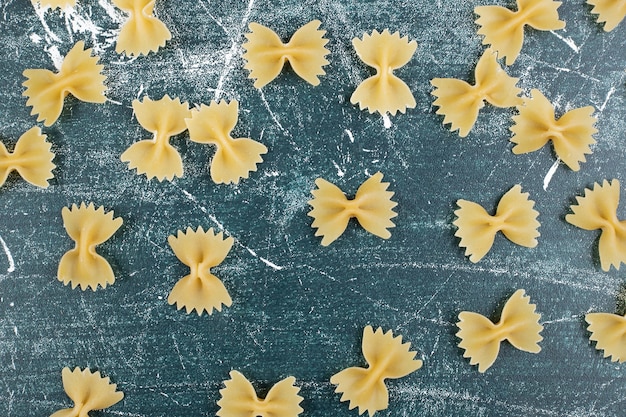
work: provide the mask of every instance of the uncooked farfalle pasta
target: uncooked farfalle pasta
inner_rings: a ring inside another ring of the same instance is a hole
[[[598,23],[604,23],[604,30],[608,32],[616,28],[623,20],[626,16],[626,2],[623,0],[587,0],[587,4],[594,6],[590,13],[598,15],[597,19]]]
[[[18,140],[12,153],[8,151],[4,144],[0,141],[0,187],[4,184],[8,176],[12,171],[16,171],[22,178],[31,184],[44,188],[48,187],[48,180],[54,177],[52,171],[56,166],[52,162],[55,156],[51,149],[51,144],[46,140],[47,136],[41,132],[40,127],[33,127],[23,134]]]
[[[410,61],[418,45],[415,41],[409,41],[407,36],[401,38],[399,32],[391,34],[386,28],[381,34],[375,30],[370,34],[364,34],[362,39],[354,38],[352,43],[359,58],[366,64],[376,70],[376,74],[363,81],[353,93],[350,100],[352,104],[358,104],[361,110],[366,109],[371,113],[377,112],[383,115],[387,113],[394,115],[398,112],[405,113],[407,108],[414,108],[416,104],[413,94],[406,83],[392,73],[405,65]]]
[[[238,101],[233,99],[230,103],[223,101],[217,103],[213,101],[209,106],[202,104],[198,110],[193,110],[190,117],[186,122],[189,132],[190,139],[195,142],[215,145],[217,149],[210,165],[210,172],[212,180],[216,183],[238,183],[241,178],[248,178],[250,172],[257,170],[257,164],[263,162],[261,155],[267,153],[267,148],[262,144],[249,138],[232,138],[231,133],[238,121]]]
[[[205,232],[201,226],[195,231],[189,227],[184,233],[179,230],[176,236],[170,235],[167,241],[178,259],[184,264],[190,267],[190,273],[177,282],[170,293],[168,299],[170,305],[176,304],[178,310],[185,308],[188,314],[195,310],[200,317],[205,310],[210,316],[214,309],[221,311],[222,305],[229,306],[233,303],[230,296],[221,280],[211,273],[210,269],[220,264],[226,257],[234,242],[233,237],[223,238],[223,232],[215,234],[212,227]]]
[[[533,207],[535,203],[529,199],[529,193],[522,193],[521,185],[517,184],[505,193],[499,202],[495,215],[491,215],[481,206],[477,203],[461,199],[457,201],[459,209],[454,212],[457,218],[453,223],[458,229],[455,234],[460,240],[459,247],[466,248],[465,255],[469,257],[470,261],[475,263],[479,261],[488,253],[492,246],[497,232],[502,232],[507,239],[519,245],[532,248],[537,245],[537,237],[541,235],[537,230],[541,224],[536,220],[539,214]]]
[[[382,182],[383,173],[377,172],[360,186],[354,198],[350,201],[338,187],[319,177],[315,182],[318,188],[311,192],[314,198],[307,203],[313,208],[307,215],[314,218],[312,227],[317,229],[315,236],[322,236],[321,245],[327,246],[343,234],[351,218],[355,217],[361,226],[369,232],[387,240],[391,235],[388,229],[396,226],[390,219],[398,215],[392,209],[398,204],[390,199],[395,194],[387,190],[389,183]]]
[[[474,9],[475,13],[479,16],[476,22],[480,27],[478,34],[484,36],[483,45],[490,45],[498,54],[498,58],[505,58],[506,65],[512,65],[520,54],[524,39],[524,26],[528,25],[536,29],[545,31],[562,29],[566,26],[564,21],[559,20],[558,9],[562,2],[550,0],[517,0],[517,11],[512,11],[501,6],[479,6]]]
[[[487,49],[478,61],[475,71],[475,84],[471,85],[462,80],[450,78],[436,78],[430,81],[435,88],[431,94],[438,98],[432,103],[440,108],[435,113],[444,116],[443,124],[451,124],[450,131],[459,130],[459,136],[466,137],[474,125],[478,117],[479,111],[484,105],[484,101],[501,108],[512,107],[521,104],[522,100],[519,96],[522,90],[517,87],[518,78],[510,77],[500,66],[497,61],[495,52],[491,49]]]
[[[179,98],[173,99],[166,95],[159,100],[153,101],[146,96],[142,102],[134,100],[132,104],[135,115],[143,128],[153,133],[153,139],[139,141],[130,146],[121,156],[121,161],[129,163],[129,169],[137,168],[137,174],[146,174],[148,179],[155,177],[160,181],[167,178],[170,182],[174,177],[181,177],[183,173],[182,159],[179,153],[169,142],[171,137],[187,130],[185,119],[192,116],[187,102],[181,103]]]
[[[224,381],[225,388],[220,390],[221,398],[217,403],[220,408],[216,415],[222,417],[251,417],[256,416],[279,417],[296,417],[304,411],[299,405],[304,398],[298,395],[300,388],[294,385],[296,380],[292,375],[280,381],[271,387],[264,399],[258,397],[252,384],[239,372],[231,370],[230,375],[231,379]]]
[[[104,66],[98,64],[99,57],[91,55],[91,49],[84,49],[84,41],[78,41],[72,48],[65,57],[58,73],[54,73],[46,69],[27,69],[22,73],[27,79],[22,85],[27,88],[22,95],[28,97],[27,106],[32,106],[31,115],[38,115],[37,121],[43,121],[45,126],[51,126],[58,118],[62,112],[64,99],[69,93],[81,101],[96,103],[103,103],[107,100],[104,94],[106,89],[104,82],[106,78],[101,72]]]
[[[76,6],[77,1],[75,0],[33,0],[33,3],[38,3],[42,7],[48,7],[52,9],[54,9],[59,8],[64,9],[68,7],[72,7]]]
[[[542,315],[535,312],[536,306],[530,303],[530,297],[526,295],[524,289],[518,289],[507,301],[502,311],[500,319],[496,325],[489,319],[477,313],[464,311],[459,314],[459,321],[457,325],[460,329],[456,336],[462,339],[458,346],[465,350],[463,357],[470,358],[470,365],[478,365],[478,370],[482,373],[492,366],[498,355],[501,342],[506,340],[517,349],[532,353],[538,353],[541,349],[538,343],[543,339],[540,333],[544,327],[538,323]]]
[[[95,247],[110,239],[123,223],[122,217],[114,218],[113,211],[105,212],[102,206],[96,209],[92,203],[86,206],[84,202],[80,206],[72,205],[71,209],[64,207],[62,211],[63,222],[68,235],[75,241],[75,247],[63,255],[59,264],[57,278],[66,285],[71,284],[72,290],[78,286],[83,290],[90,288],[94,291],[100,286],[104,288],[116,280],[111,266],[108,261],[96,252]]]
[[[260,89],[276,78],[281,72],[286,61],[290,63],[292,68],[302,79],[315,86],[319,84],[319,76],[325,74],[323,67],[329,63],[325,58],[330,52],[325,46],[329,40],[324,38],[326,31],[318,29],[322,22],[318,20],[313,20],[300,28],[295,32],[288,43],[284,44],[276,33],[270,29],[257,23],[250,23],[249,27],[251,32],[246,34],[247,42],[241,46],[245,51],[243,58],[247,61],[244,68],[250,71],[249,78],[255,79],[254,86]]]
[[[512,150],[516,155],[535,151],[544,146],[548,141],[552,141],[555,153],[572,171],[579,171],[580,163],[586,161],[585,154],[591,154],[590,145],[595,143],[593,136],[597,131],[594,126],[597,119],[593,117],[594,107],[590,106],[574,109],[567,112],[557,120],[555,116],[554,108],[548,100],[539,90],[533,89],[531,93],[531,98],[524,99],[524,104],[517,107],[519,114],[513,117],[514,124],[510,129],[514,134],[510,141],[516,144]]]
[[[116,46],[116,53],[124,53],[129,56],[140,55],[146,55],[151,52],[155,52],[161,47],[165,46],[166,42],[171,39],[171,33],[163,22],[154,16],[154,10],[155,0],[113,0],[113,4],[130,15],[128,19],[121,27]]]
[[[626,316],[622,316],[617,314],[605,313],[589,313],[584,317],[589,325],[587,329],[591,334],[589,339],[596,342],[596,349],[604,351],[604,358],[611,357],[611,361],[622,363],[626,361]]]
[[[606,179],[601,186],[597,182],[592,189],[585,189],[584,197],[576,197],[577,204],[571,205],[573,213],[566,216],[566,221],[573,225],[585,230],[601,230],[598,246],[598,250],[602,269],[607,272],[612,266],[619,270],[621,263],[626,262],[626,221],[617,219],[617,211],[620,195],[620,182],[615,178],[610,184]]]
[[[342,393],[341,401],[349,401],[349,410],[358,407],[359,414],[366,412],[371,416],[376,412],[387,408],[389,404],[389,397],[387,388],[385,384],[385,379],[396,379],[404,377],[421,368],[423,364],[421,360],[415,358],[416,352],[410,350],[410,343],[402,343],[402,336],[394,337],[391,330],[385,333],[380,326],[375,332],[371,326],[366,326],[363,331],[362,352],[368,364],[368,368],[356,367],[350,367],[332,376],[330,382],[337,386],[335,392]]]

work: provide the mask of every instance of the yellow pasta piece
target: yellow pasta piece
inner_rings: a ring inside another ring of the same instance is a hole
[[[465,254],[474,263],[478,262],[488,253],[492,246],[497,232],[501,231],[507,239],[521,246],[533,248],[537,245],[537,238],[541,234],[537,231],[541,224],[536,220],[539,214],[533,207],[535,203],[529,199],[529,193],[522,193],[520,184],[511,188],[501,199],[494,215],[488,214],[486,210],[478,204],[467,200],[458,200],[457,204],[460,208],[454,212],[457,218],[453,223],[458,229],[454,236],[461,238],[459,246],[465,248]]]
[[[587,4],[594,6],[590,13],[594,14],[598,14],[598,23],[604,23],[604,30],[608,32],[616,28],[626,16],[626,3],[622,0],[587,0]]]
[[[459,130],[459,136],[466,137],[476,122],[480,110],[484,105],[484,101],[501,108],[512,107],[522,103],[522,99],[518,96],[522,90],[516,86],[519,79],[511,77],[501,68],[497,61],[493,50],[487,49],[478,61],[475,71],[475,85],[471,85],[462,80],[449,78],[436,78],[430,81],[435,88],[431,94],[438,98],[433,103],[440,108],[435,113],[444,116],[443,124],[451,124],[450,131]]]
[[[615,178],[610,184],[606,179],[601,186],[597,182],[592,189],[585,189],[585,197],[576,197],[577,203],[570,207],[573,213],[566,216],[566,221],[573,225],[585,230],[601,230],[598,247],[602,270],[608,271],[612,265],[619,271],[621,263],[626,263],[626,220],[618,220],[617,215],[617,208],[619,204],[620,192],[620,182]]]
[[[13,153],[10,153],[2,142],[0,142],[0,187],[4,184],[9,174],[15,170],[29,183],[43,188],[48,188],[48,180],[54,177],[52,171],[56,166],[52,162],[55,156],[51,149],[51,144],[46,141],[47,136],[41,132],[40,127],[33,127],[26,132],[20,137],[15,145]]]
[[[344,193],[335,185],[319,177],[315,182],[318,188],[312,191],[313,199],[307,202],[313,208],[307,215],[314,218],[312,227],[317,229],[315,236],[323,236],[321,244],[327,246],[343,234],[351,218],[355,217],[363,228],[369,232],[387,240],[392,234],[386,229],[396,227],[390,219],[398,215],[392,209],[398,204],[390,199],[395,194],[387,190],[389,183],[382,183],[383,173],[377,172],[360,186],[353,200],[348,200]]]
[[[406,376],[422,367],[422,361],[415,358],[417,352],[409,351],[410,343],[402,343],[402,336],[393,337],[392,330],[384,334],[380,327],[374,332],[372,326],[366,326],[363,333],[362,352],[368,364],[368,368],[355,367],[347,368],[331,377],[330,382],[337,386],[335,392],[342,393],[341,401],[349,401],[349,410],[358,407],[359,416],[367,411],[371,417],[378,411],[386,409],[389,403],[388,392],[385,383],[385,379],[397,379]]]
[[[393,74],[393,70],[401,68],[409,62],[417,47],[417,42],[409,41],[407,36],[401,38],[398,31],[392,34],[386,29],[381,33],[374,30],[371,35],[365,33],[362,39],[354,38],[352,43],[359,58],[366,64],[376,70],[376,74],[363,81],[353,93],[350,100],[353,105],[358,103],[361,110],[367,108],[370,113],[378,112],[382,115],[389,113],[394,116],[398,111],[404,114],[407,108],[414,108],[416,104],[413,94],[405,82]]]
[[[256,416],[275,417],[296,417],[304,411],[299,405],[303,399],[299,394],[300,388],[295,386],[295,379],[292,375],[280,381],[271,388],[264,399],[258,398],[253,386],[242,374],[236,371],[230,371],[231,379],[224,382],[225,388],[220,390],[221,398],[217,403],[220,408],[216,415],[222,417],[252,417]]]
[[[130,15],[129,19],[122,25],[118,38],[116,48],[116,52],[120,54],[123,53],[130,56],[139,55],[146,55],[152,52],[156,52],[160,47],[164,47],[167,41],[171,39],[171,33],[163,22],[153,15],[154,11],[155,0],[113,0],[113,4]]]
[[[524,38],[524,26],[528,25],[538,30],[546,31],[563,29],[566,22],[559,20],[558,10],[562,2],[550,0],[517,0],[517,11],[512,11],[501,6],[478,6],[473,11],[479,16],[476,22],[480,27],[478,34],[484,36],[483,45],[490,45],[498,54],[498,58],[505,58],[506,65],[512,65],[518,57],[522,47]]]
[[[109,284],[113,284],[115,280],[113,271],[106,259],[96,253],[95,247],[107,241],[119,228],[123,222],[122,218],[114,218],[112,211],[105,213],[104,207],[95,208],[92,202],[87,207],[83,201],[78,208],[75,203],[70,210],[65,206],[62,210],[64,226],[70,238],[74,240],[76,244],[75,248],[65,253],[60,262],[57,275],[58,279],[66,285],[71,284],[72,290],[78,286],[83,290],[90,288],[95,291],[99,285],[105,288]]]
[[[458,346],[465,350],[463,357],[470,358],[470,365],[478,365],[478,370],[482,373],[492,366],[498,355],[501,342],[506,340],[517,349],[532,353],[538,353],[541,349],[538,343],[543,339],[540,333],[544,327],[538,323],[542,315],[535,312],[536,305],[530,303],[530,297],[526,295],[524,289],[519,289],[512,295],[503,308],[499,322],[495,324],[489,319],[477,313],[464,311],[459,314],[459,321],[457,325],[460,329],[456,336],[462,339]]]
[[[248,178],[250,172],[257,170],[256,164],[263,162],[261,155],[267,153],[267,149],[264,145],[249,138],[241,138],[233,139],[230,135],[238,120],[238,100],[233,100],[229,103],[224,101],[217,103],[213,101],[209,106],[202,104],[199,110],[193,110],[190,118],[186,122],[191,140],[195,142],[216,145],[217,149],[210,166],[211,179],[216,183],[238,183],[241,178]]]
[[[70,94],[82,101],[96,103],[103,103],[107,100],[104,94],[106,89],[104,82],[107,77],[101,74],[104,65],[98,65],[99,56],[91,56],[92,49],[84,49],[84,41],[78,41],[64,58],[60,71],[56,74],[46,69],[27,69],[22,74],[28,79],[22,84],[27,88],[22,95],[28,97],[27,106],[32,106],[31,115],[38,115],[37,121],[44,121],[44,126],[51,126],[58,118],[62,112],[64,98]]]
[[[64,9],[68,7],[72,7],[76,6],[76,0],[32,0],[33,3],[38,3],[42,7],[49,7],[53,9],[59,8]]]
[[[611,357],[611,362],[618,362],[622,363],[626,361],[626,316],[621,316],[616,314],[604,313],[590,313],[585,316],[585,319],[589,325],[587,329],[591,333],[590,340],[597,342],[596,347],[599,350],[604,350],[604,358]]]
[[[249,27],[251,32],[246,34],[247,42],[241,45],[246,52],[242,56],[247,62],[244,68],[250,71],[249,78],[257,80],[253,83],[256,88],[261,88],[276,78],[282,71],[285,61],[289,61],[292,68],[302,79],[315,86],[319,84],[318,76],[326,74],[322,67],[330,63],[325,58],[330,52],[325,46],[328,40],[323,37],[327,31],[317,29],[322,23],[318,20],[313,20],[296,31],[288,43],[283,44],[279,36],[272,30],[257,23],[250,23]]]
[[[170,293],[168,299],[170,305],[176,304],[178,311],[185,306],[187,314],[195,310],[200,317],[205,310],[210,316],[215,308],[220,312],[223,304],[228,307],[233,303],[222,281],[211,273],[210,269],[218,265],[224,260],[234,243],[234,239],[230,237],[223,239],[223,233],[215,234],[212,227],[205,232],[201,226],[194,232],[189,226],[185,233],[179,230],[177,236],[169,235],[168,242],[177,258],[191,269],[190,274],[184,277],[177,282]]]
[[[72,371],[66,367],[62,371],[62,378],[64,390],[68,396],[74,403],[74,407],[60,410],[52,414],[50,417],[89,417],[89,411],[101,410],[112,406],[122,400],[125,395],[120,391],[116,391],[117,385],[110,382],[109,377],[102,377],[99,371],[93,373],[87,368],[81,370],[77,367]]]
[[[591,106],[570,110],[557,120],[554,114],[554,108],[548,100],[539,90],[533,89],[531,93],[531,98],[524,100],[524,105],[518,107],[519,114],[513,117],[514,124],[510,129],[514,134],[510,141],[516,144],[512,150],[516,155],[535,151],[542,147],[551,139],[556,154],[572,171],[578,171],[580,167],[579,162],[586,162],[585,154],[591,154],[590,145],[595,143],[593,136],[598,131],[593,127],[597,119],[592,116],[595,109]]]
[[[187,102],[181,103],[179,98],[172,99],[166,94],[162,99],[154,101],[145,96],[144,101],[134,100],[132,104],[134,112],[141,126],[154,134],[153,139],[139,141],[130,146],[121,156],[121,161],[129,163],[129,169],[137,168],[137,174],[146,174],[148,179],[155,177],[160,181],[167,178],[170,182],[174,177],[181,177],[183,173],[182,159],[179,153],[169,142],[171,137],[187,130],[185,119],[192,116]]]

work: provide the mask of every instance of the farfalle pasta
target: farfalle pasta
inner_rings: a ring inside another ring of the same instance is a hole
[[[622,363],[626,361],[626,316],[608,313],[589,313],[584,317],[589,325],[587,329],[591,333],[590,338],[591,341],[596,341],[596,349],[602,350],[605,358],[610,357],[612,362],[618,362]]]
[[[330,382],[337,386],[335,392],[342,393],[341,401],[349,401],[349,410],[358,407],[359,415],[367,411],[370,417],[378,411],[386,409],[389,404],[389,397],[387,388],[385,384],[385,379],[398,379],[406,376],[422,367],[422,361],[415,358],[417,352],[409,351],[410,343],[402,343],[402,336],[394,337],[391,330],[384,334],[380,326],[375,332],[371,326],[366,326],[363,333],[362,352],[368,364],[368,368],[355,367],[347,368],[331,377]]]
[[[96,246],[110,239],[123,223],[122,217],[115,218],[112,211],[106,212],[102,206],[96,209],[92,203],[86,206],[84,202],[79,206],[73,205],[70,210],[65,206],[62,210],[63,223],[68,235],[75,241],[75,248],[65,253],[59,262],[57,278],[66,285],[71,284],[72,290],[78,286],[83,290],[90,288],[94,291],[100,286],[105,289],[108,284],[113,284],[115,280],[114,274],[109,262],[95,251]]]
[[[370,34],[364,34],[362,39],[354,38],[352,43],[359,58],[366,64],[376,70],[376,74],[363,81],[353,93],[350,100],[352,104],[358,104],[361,110],[366,109],[371,113],[377,112],[384,116],[387,112],[394,116],[398,111],[404,114],[407,108],[414,108],[416,104],[413,94],[406,83],[392,73],[405,65],[410,61],[418,45],[415,41],[409,41],[407,36],[401,38],[398,32],[391,34],[386,28],[381,34],[375,30]]]
[[[135,115],[143,128],[153,133],[153,139],[139,141],[130,146],[121,156],[121,161],[129,163],[129,169],[137,168],[137,174],[146,174],[148,179],[155,177],[160,181],[167,178],[170,182],[174,177],[181,177],[183,173],[182,159],[179,153],[169,142],[171,137],[187,130],[185,119],[192,116],[187,102],[181,103],[179,98],[173,99],[166,95],[159,100],[153,101],[146,96],[142,102],[134,100],[132,104]]]
[[[478,370],[482,373],[492,366],[498,355],[501,342],[506,340],[517,349],[532,353],[538,353],[541,349],[538,343],[543,339],[540,333],[544,327],[538,323],[542,316],[535,311],[536,306],[530,303],[530,297],[526,295],[524,289],[519,289],[509,298],[504,307],[499,321],[495,324],[489,319],[477,313],[464,311],[459,314],[459,321],[457,325],[460,330],[455,335],[461,339],[459,347],[465,350],[463,357],[470,358],[470,365],[478,365]]]
[[[68,396],[74,403],[74,407],[60,410],[52,414],[50,417],[89,417],[89,412],[97,410],[102,410],[113,406],[124,398],[124,394],[120,391],[116,391],[117,385],[110,382],[109,377],[102,377],[99,371],[91,372],[87,367],[83,370],[77,367],[72,371],[66,367],[62,371],[62,378],[64,390]]]
[[[298,395],[300,388],[294,385],[296,380],[292,375],[280,381],[271,387],[264,399],[258,397],[252,384],[239,372],[231,370],[230,375],[231,379],[224,381],[225,388],[220,390],[221,398],[217,403],[220,408],[216,415],[222,417],[251,417],[256,416],[279,417],[296,417],[304,411],[299,405],[304,398]]]
[[[484,36],[483,45],[490,45],[498,54],[498,58],[505,58],[506,65],[512,65],[520,54],[524,39],[524,26],[528,25],[536,29],[545,31],[562,29],[566,26],[564,21],[559,20],[558,9],[562,2],[550,0],[517,0],[517,11],[512,11],[501,6],[478,6],[473,11],[479,16],[476,22],[480,27],[478,34]]]
[[[31,184],[44,188],[48,187],[48,180],[54,177],[52,171],[56,166],[52,162],[55,156],[51,149],[51,144],[46,140],[47,136],[41,132],[40,127],[33,127],[23,134],[18,140],[12,153],[8,151],[4,144],[0,141],[0,187],[4,184],[8,176],[12,171],[16,171],[22,178]]]
[[[491,215],[481,206],[477,203],[461,199],[456,202],[460,208],[453,213],[458,217],[453,223],[458,229],[455,234],[460,240],[459,247],[466,248],[465,253],[473,263],[478,262],[488,253],[492,246],[497,232],[502,232],[505,237],[514,243],[525,247],[534,248],[537,244],[537,237],[541,235],[537,230],[541,224],[536,220],[539,214],[533,207],[535,203],[529,199],[529,193],[522,193],[521,185],[517,184],[505,193],[499,202],[495,215]]]
[[[193,142],[215,145],[217,149],[210,165],[210,172],[212,180],[216,183],[238,183],[241,178],[248,178],[250,172],[257,170],[257,164],[263,161],[261,155],[267,153],[267,149],[264,145],[249,138],[232,138],[231,133],[238,121],[238,100],[233,100],[229,103],[224,101],[217,103],[213,101],[209,106],[202,104],[199,110],[193,110],[190,118],[186,120],[190,138]]]
[[[319,76],[325,74],[323,67],[329,63],[325,58],[330,52],[325,46],[329,40],[324,38],[326,31],[318,29],[322,22],[318,20],[313,20],[296,31],[288,43],[283,44],[279,36],[272,30],[257,23],[250,23],[249,27],[251,32],[245,35],[248,41],[241,46],[246,51],[242,57],[247,61],[244,68],[250,71],[249,78],[255,79],[254,86],[259,89],[268,84],[280,74],[286,61],[290,63],[292,69],[303,79],[316,87],[319,83]]]
[[[211,273],[210,269],[220,264],[226,257],[234,242],[233,237],[223,238],[223,233],[215,234],[212,227],[205,232],[201,226],[195,232],[189,227],[184,234],[180,229],[176,236],[170,235],[167,241],[178,259],[184,264],[190,267],[190,273],[177,282],[170,293],[168,299],[170,305],[176,304],[178,310],[185,308],[188,314],[195,310],[200,317],[205,310],[210,316],[214,309],[221,312],[222,304],[228,307],[232,304],[231,297],[221,280]]]
[[[604,30],[608,32],[616,28],[623,20],[626,16],[626,3],[622,0],[587,0],[587,4],[594,6],[590,13],[598,15],[597,19],[598,23],[604,23]]]
[[[571,205],[573,213],[566,216],[566,221],[573,225],[585,230],[601,230],[598,246],[598,250],[602,269],[607,272],[612,266],[619,270],[621,263],[626,262],[626,220],[619,220],[617,216],[620,194],[620,182],[615,179],[610,183],[605,179],[602,185],[594,184],[593,190],[587,188],[583,197],[576,197],[577,204]]]
[[[586,162],[585,154],[591,154],[590,145],[595,143],[593,136],[598,131],[593,127],[597,119],[593,117],[594,107],[590,106],[574,109],[567,112],[557,120],[555,116],[554,108],[548,100],[539,90],[533,89],[531,93],[531,98],[524,99],[524,104],[518,107],[518,115],[513,116],[514,125],[509,129],[514,133],[510,141],[516,144],[511,151],[516,154],[521,154],[536,151],[545,145],[548,141],[552,141],[555,153],[572,171],[579,171],[581,162]]]
[[[76,6],[77,1],[75,0],[33,0],[33,3],[38,3],[42,7],[48,7],[52,9],[60,8],[63,9]]]
[[[435,114],[444,116],[443,124],[451,124],[450,131],[459,130],[459,136],[466,137],[474,125],[478,117],[479,111],[484,105],[484,101],[501,108],[511,107],[521,104],[522,100],[519,96],[522,90],[517,87],[518,78],[510,77],[499,65],[493,50],[487,49],[478,61],[475,71],[475,84],[471,85],[462,80],[450,78],[432,78],[431,83],[435,88],[431,94],[437,97],[433,104],[439,107]]]
[[[156,52],[160,47],[164,47],[167,41],[171,39],[171,34],[166,25],[160,20],[154,16],[154,10],[155,0],[113,0],[113,4],[130,15],[128,20],[121,27],[116,46],[116,52],[120,54],[123,53],[130,56],[141,55],[146,55],[152,52]]]
[[[104,83],[107,77],[100,73],[104,66],[98,64],[99,57],[91,55],[92,49],[84,49],[84,41],[78,41],[65,57],[58,73],[54,73],[46,69],[27,69],[22,73],[27,79],[22,85],[27,88],[22,95],[28,97],[27,106],[32,106],[31,115],[38,115],[37,121],[43,121],[45,126],[51,126],[58,118],[62,112],[64,99],[69,94],[84,102],[103,103],[107,100],[104,94],[106,90]]]
[[[390,219],[398,215],[392,209],[398,204],[390,199],[395,194],[387,190],[389,183],[382,183],[383,173],[377,172],[360,186],[354,198],[350,201],[338,187],[319,177],[315,182],[318,188],[311,192],[314,198],[307,203],[313,208],[307,215],[314,218],[312,227],[317,228],[315,236],[322,236],[321,245],[327,246],[343,234],[351,218],[355,217],[361,226],[369,232],[387,240],[391,235],[388,229],[396,226]]]

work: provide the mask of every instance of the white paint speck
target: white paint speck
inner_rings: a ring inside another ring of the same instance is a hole
[[[390,118],[388,114],[386,113],[382,116],[384,127],[387,128],[387,129],[392,127],[392,123]]]
[[[14,302],[13,302],[9,303],[10,308],[11,307],[14,307],[15,306]]]
[[[35,33],[31,33],[29,36],[29,37],[33,43],[38,44],[42,41],[42,37]]]
[[[7,273],[11,273],[11,272],[15,271],[15,265],[14,260],[10,251],[5,241],[0,236],[0,244],[2,247],[8,260],[9,264],[9,266],[7,270]]]
[[[560,158],[558,158],[549,170],[544,179],[543,183],[543,187],[544,191],[547,191],[548,186],[560,163]]]
[[[17,326],[14,326],[13,329],[15,336],[18,336],[18,330]]]

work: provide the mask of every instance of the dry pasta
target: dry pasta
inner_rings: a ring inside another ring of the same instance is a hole
[[[604,23],[604,30],[608,32],[616,28],[623,20],[626,15],[626,3],[622,0],[587,0],[587,4],[594,6],[590,13],[598,15],[597,19],[598,23]]]
[[[584,317],[589,325],[587,329],[591,333],[590,340],[596,341],[596,349],[604,351],[604,358],[611,357],[611,361],[622,363],[626,361],[626,316],[622,316],[617,314],[605,313],[589,313]]]
[[[163,22],[154,16],[154,10],[155,0],[113,0],[114,5],[131,16],[121,27],[116,46],[116,52],[120,54],[123,53],[130,56],[139,55],[146,55],[152,52],[156,52],[160,47],[164,47],[167,41],[171,39],[171,33]]]
[[[48,187],[48,180],[54,177],[52,171],[56,166],[52,162],[55,156],[51,149],[51,144],[46,141],[47,136],[41,132],[40,127],[33,127],[23,134],[18,140],[12,153],[7,150],[4,144],[0,141],[0,187],[4,184],[8,176],[12,171],[16,171],[25,180],[31,184],[44,188]]]

